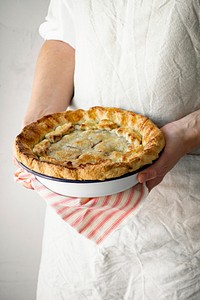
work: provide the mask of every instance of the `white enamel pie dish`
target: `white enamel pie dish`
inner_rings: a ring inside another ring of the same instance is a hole
[[[65,196],[86,198],[93,197],[97,197],[115,194],[126,190],[130,188],[138,183],[137,178],[137,173],[142,170],[140,169],[135,172],[127,174],[117,178],[104,180],[105,181],[92,180],[80,181],[72,180],[57,178],[49,176],[44,175],[31,170],[19,162],[20,166],[30,173],[32,173],[37,179],[40,182],[45,186],[52,191]]]

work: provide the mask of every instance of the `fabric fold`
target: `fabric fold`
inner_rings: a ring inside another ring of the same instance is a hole
[[[131,218],[137,213],[148,193],[147,187],[143,184],[138,184],[127,190],[117,194],[87,199],[78,198],[72,197],[67,197],[53,192],[47,188],[41,183],[31,174],[20,168],[15,173],[15,178],[17,182],[19,182],[31,185],[34,190],[46,201],[47,205],[51,206],[52,208],[61,219],[75,229],[80,234],[91,240],[97,244],[101,243],[113,232],[121,225],[123,224]]]

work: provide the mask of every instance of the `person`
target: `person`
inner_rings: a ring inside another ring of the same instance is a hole
[[[110,300],[128,299],[135,300],[150,299],[154,300],[163,299],[195,300],[200,299],[200,187],[199,183],[200,175],[200,38],[199,30],[200,14],[200,2],[195,0],[183,1],[145,1],[135,0],[116,1],[110,0],[94,1],[51,0],[46,21],[40,25],[40,34],[45,40],[38,57],[33,84],[32,95],[23,122],[24,126],[47,114],[70,109],[81,108],[85,109],[97,105],[119,107],[137,112],[149,117],[161,128],[166,140],[166,145],[159,159],[153,164],[138,175],[139,182],[145,182],[150,192],[141,210],[126,224],[117,229],[102,245],[98,246],[74,232],[71,227],[63,223],[47,206],[42,255],[38,283],[37,300],[81,299]]]

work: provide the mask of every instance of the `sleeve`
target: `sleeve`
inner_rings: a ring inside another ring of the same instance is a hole
[[[41,24],[39,28],[39,32],[42,38],[46,40],[60,40],[65,42],[69,44],[74,48],[75,48],[75,29],[73,15],[73,7],[69,0],[51,0],[49,6],[47,15],[45,19],[45,22]]]

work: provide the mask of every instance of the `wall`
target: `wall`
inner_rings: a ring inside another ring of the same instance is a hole
[[[0,0],[0,80],[0,169],[0,265],[0,300],[31,300],[35,299],[37,279],[41,250],[42,237],[45,209],[45,205],[42,200],[33,191],[27,190],[13,180],[13,173],[15,169],[12,160],[12,149],[13,141],[20,129],[21,123],[30,95],[35,63],[38,51],[43,42],[38,33],[38,27],[46,16],[49,0],[7,0],[9,1]]]

